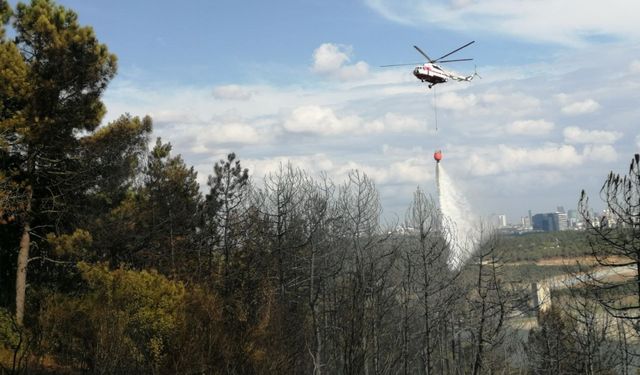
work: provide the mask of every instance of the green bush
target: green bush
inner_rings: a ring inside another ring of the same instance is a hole
[[[14,349],[18,345],[19,341],[19,332],[12,315],[9,311],[3,308],[0,308],[0,343],[4,349]]]
[[[180,309],[186,292],[182,283],[170,280],[154,271],[136,271],[123,268],[109,270],[105,264],[91,265],[81,262],[78,267],[87,287],[87,292],[77,296],[57,294],[47,298],[41,320],[44,340],[43,345],[63,364],[75,368],[100,373],[157,373],[168,366],[166,359],[169,345],[183,317]]]

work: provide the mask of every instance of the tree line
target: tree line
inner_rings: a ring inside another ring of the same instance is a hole
[[[353,170],[339,183],[286,164],[255,182],[234,153],[214,164],[205,189],[199,186],[195,170],[172,152],[172,145],[158,138],[150,149],[153,119],[125,114],[108,124],[100,125],[106,109],[100,98],[116,71],[117,59],[97,38],[90,27],[79,25],[76,13],[49,0],[36,0],[11,8],[5,0],[0,0],[0,285],[1,370],[8,373],[297,374],[412,374],[557,373],[603,373],[626,370],[633,362],[624,327],[614,338],[596,322],[587,327],[584,312],[597,311],[600,304],[577,305],[574,315],[556,309],[544,315],[527,340],[514,333],[528,330],[510,326],[510,320],[532,314],[528,287],[508,282],[503,276],[499,236],[479,225],[479,241],[463,266],[452,268],[451,226],[430,197],[418,188],[400,224],[402,232],[381,223],[382,208],[375,184],[366,174]],[[556,355],[561,350],[572,349],[573,357]],[[569,301],[584,301],[578,291]],[[589,341],[588,350],[577,343]]]

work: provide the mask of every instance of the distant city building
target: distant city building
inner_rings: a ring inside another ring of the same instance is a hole
[[[596,211],[593,211],[590,218],[591,220],[590,226],[599,227],[600,225],[600,215],[599,217]]]
[[[531,224],[530,217],[528,216],[524,216],[522,217],[521,218],[521,224],[522,228],[526,230],[531,229]]]
[[[499,227],[506,227],[507,225],[507,220],[506,215],[502,214],[498,215],[497,214],[497,219]]]
[[[584,212],[586,216],[582,216],[582,214],[578,214],[577,223],[578,227],[583,228],[583,229],[587,227],[587,221],[589,226],[598,227],[600,226],[600,222],[603,217],[603,215],[594,210],[589,210]]]
[[[579,223],[578,215],[576,210],[568,210],[567,214],[568,226],[570,228],[577,228],[579,227],[578,223]]]
[[[532,226],[534,230],[541,230],[547,232],[558,231],[560,230],[558,217],[558,213],[542,213],[540,214],[533,215],[532,220]]]
[[[556,213],[558,216],[558,223],[559,229],[560,231],[567,230],[569,226],[568,220],[568,216],[563,206],[557,206]]]
[[[600,225],[609,227],[610,228],[615,227],[617,223],[617,220],[615,216],[611,210],[607,209],[603,210],[600,222]]]
[[[502,214],[496,214],[494,213],[490,215],[489,219],[491,224],[497,228],[504,228],[507,226],[506,215]]]
[[[567,214],[564,212],[559,211],[555,213],[557,217],[558,226],[558,230],[562,231],[568,229],[568,221]],[[563,207],[558,207],[561,208]]]

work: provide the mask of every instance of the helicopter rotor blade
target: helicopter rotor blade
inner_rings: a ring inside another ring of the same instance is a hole
[[[441,63],[457,62],[462,61],[471,61],[474,59],[470,58],[463,58],[465,59],[461,59],[443,60],[436,60],[436,62]]]
[[[424,64],[421,62],[417,62],[419,63],[406,63],[398,64],[382,65],[379,67],[388,67],[405,66],[411,66],[420,65]]]
[[[472,41],[468,43],[446,54],[442,56],[435,60],[431,61],[432,62],[437,62],[442,59],[470,45],[474,43],[476,41]]]
[[[434,62],[429,56],[418,47],[414,45],[414,48],[427,59],[430,63]]]

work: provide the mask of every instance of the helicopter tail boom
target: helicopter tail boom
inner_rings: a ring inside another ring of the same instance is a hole
[[[454,80],[461,81],[472,81],[475,77],[482,78],[477,72],[478,71],[474,71],[474,73],[470,75],[466,76],[462,76],[452,75],[449,77]]]

